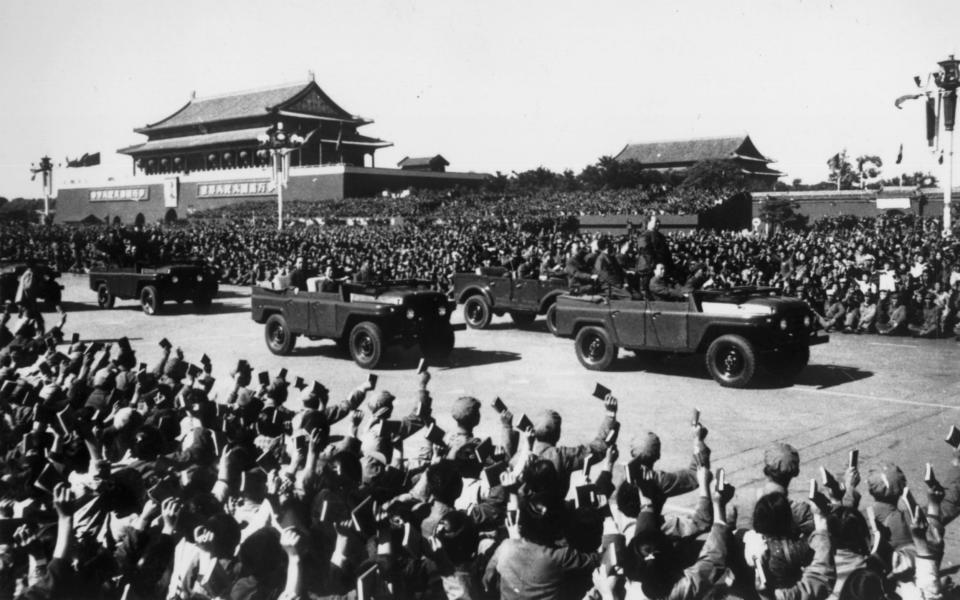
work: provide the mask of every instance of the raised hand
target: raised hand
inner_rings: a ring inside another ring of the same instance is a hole
[[[291,556],[299,554],[299,550],[302,541],[302,537],[296,529],[292,527],[288,527],[281,532],[280,543],[284,550]]]
[[[177,499],[173,497],[165,499],[161,505],[161,514],[163,521],[163,533],[171,535],[175,532],[182,509],[182,503]]]
[[[76,498],[70,488],[65,484],[59,484],[54,488],[53,499],[54,507],[60,518],[63,519],[71,518],[75,511],[75,502]]]

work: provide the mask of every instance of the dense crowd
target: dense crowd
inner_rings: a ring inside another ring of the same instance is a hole
[[[429,368],[418,369],[412,397],[398,398],[368,377],[352,390],[331,391],[307,374],[258,372],[245,360],[226,370],[207,355],[189,357],[165,339],[152,357],[133,350],[127,337],[108,343],[65,336],[66,317],[44,332],[27,315],[15,316],[7,305],[0,326],[0,598],[199,598],[266,599],[328,598],[691,599],[711,598],[858,599],[950,597],[955,590],[938,573],[944,550],[944,529],[960,512],[960,451],[948,473],[911,478],[913,494],[926,487],[922,506],[907,491],[907,476],[894,464],[877,460],[862,477],[857,456],[801,496],[788,491],[800,468],[800,454],[787,443],[772,444],[756,468],[764,482],[754,489],[738,489],[711,460],[707,429],[696,412],[690,420],[689,438],[665,440],[636,424],[617,421],[618,401],[607,389],[595,390],[598,433],[592,440],[564,440],[562,415],[551,409],[516,416],[499,400],[485,406],[472,396],[436,399],[443,412],[434,411]],[[660,465],[661,443],[691,445],[689,465]],[[668,498],[695,496],[693,513],[671,511]],[[483,417],[497,422],[497,438],[479,438],[474,432]],[[960,431],[947,441],[960,446]],[[437,422],[454,423],[445,433]]]
[[[499,212],[461,207],[460,214],[443,219],[435,205],[430,219],[407,220],[396,224],[322,224],[300,217],[279,233],[259,203],[259,217],[252,216],[250,207],[240,205],[229,217],[198,219],[174,226],[149,225],[143,228],[13,225],[0,226],[0,259],[17,260],[37,258],[63,269],[81,272],[99,263],[127,260],[163,262],[186,256],[201,257],[218,268],[222,282],[243,285],[274,281],[292,272],[299,257],[312,276],[331,270],[336,278],[356,277],[361,271],[376,279],[420,279],[435,282],[441,290],[451,290],[453,274],[487,266],[507,266],[514,272],[524,263],[527,271],[545,277],[560,275],[575,246],[589,248],[608,242],[619,265],[628,273],[638,270],[642,249],[638,243],[646,214],[638,215],[636,231],[614,240],[580,232],[565,218],[548,218],[550,206],[525,206]],[[937,220],[908,216],[872,218],[841,217],[821,220],[807,230],[780,229],[772,233],[696,231],[667,236],[672,260],[666,276],[681,284],[697,269],[704,268],[709,284],[719,287],[747,285],[770,286],[808,301],[821,317],[822,327],[842,332],[935,337],[956,335],[960,303],[960,253],[956,242],[939,234]]]

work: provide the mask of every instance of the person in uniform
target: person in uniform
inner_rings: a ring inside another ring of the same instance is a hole
[[[654,300],[677,301],[681,301],[686,298],[686,294],[667,280],[666,273],[666,269],[664,263],[658,263],[654,270],[654,275],[649,282],[649,294]]]
[[[648,294],[650,281],[654,274],[654,269],[658,263],[662,263],[669,270],[673,268],[673,258],[666,237],[659,230],[660,222],[658,217],[654,215],[649,219],[646,230],[638,237],[638,253],[636,269],[640,294]]]
[[[592,270],[586,260],[587,253],[585,247],[577,243],[573,243],[571,247],[565,263],[564,272],[568,281],[568,286],[572,288],[578,285],[584,285],[592,283],[597,280],[597,275]]]

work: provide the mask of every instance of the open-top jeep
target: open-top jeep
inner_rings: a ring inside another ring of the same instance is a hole
[[[459,304],[463,304],[464,319],[469,328],[484,329],[489,325],[493,315],[499,316],[508,313],[518,326],[529,326],[535,319],[537,315],[546,315],[547,325],[551,332],[555,332],[555,299],[569,290],[565,276],[543,279],[516,279],[506,268],[482,268],[476,273],[458,273],[453,276],[454,286],[452,296]]]
[[[90,289],[96,291],[98,305],[102,308],[113,308],[116,299],[138,299],[145,314],[154,315],[160,313],[165,301],[174,301],[180,303],[190,300],[198,307],[204,308],[209,307],[218,290],[219,275],[216,270],[208,266],[203,261],[196,260],[171,263],[160,266],[135,265],[127,267],[111,266],[101,269],[90,270],[89,283]]]
[[[34,271],[39,277],[35,279],[34,284],[37,290],[36,298],[44,303],[44,308],[51,311],[60,304],[63,286],[55,280],[61,276],[60,272],[46,265],[34,264]],[[24,262],[0,262],[0,303],[14,302],[19,286],[19,280],[24,271],[28,269],[28,264]]]
[[[449,317],[455,306],[442,293],[433,289],[431,283],[418,281],[397,281],[372,284],[342,283],[336,292],[300,291],[296,289],[276,290],[253,286],[251,294],[252,320],[265,325],[264,333],[267,346],[274,354],[283,355],[293,351],[297,336],[302,335],[312,340],[333,339],[341,348],[349,351],[354,361],[361,367],[371,369],[379,364],[386,346],[394,342],[408,348],[418,342],[425,358],[432,361],[441,361],[448,357],[454,346],[454,331]]]
[[[705,353],[707,370],[720,385],[728,387],[746,387],[753,378],[758,366],[785,380],[793,380],[808,364],[810,346],[827,342],[829,338],[820,331],[812,311],[804,301],[794,298],[782,297],[772,288],[743,287],[726,290],[695,291],[685,301],[656,301],[610,298],[604,295],[562,296],[557,301],[557,336],[574,338],[577,357],[587,369],[606,370],[617,357],[619,347],[640,352]]]

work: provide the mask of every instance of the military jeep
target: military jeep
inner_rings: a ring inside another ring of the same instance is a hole
[[[199,308],[208,308],[218,291],[219,273],[200,260],[179,262],[157,266],[144,265],[124,266],[109,266],[92,270],[89,274],[89,288],[97,293],[97,304],[102,308],[113,308],[116,299],[137,299],[146,315],[155,315],[162,312],[164,303],[168,301],[180,303],[191,301]]]
[[[807,366],[810,355],[809,346],[825,343],[830,339],[820,330],[811,308],[802,300],[782,296],[773,288],[742,287],[725,290],[694,291],[683,301],[659,301],[612,298],[604,295],[562,296],[557,299],[557,336],[574,339],[577,357],[583,366],[592,370],[604,370],[610,367],[622,347],[641,354],[652,352],[704,354],[708,372],[721,386],[741,388],[749,385],[759,367],[784,380],[792,380]]]
[[[444,361],[454,348],[455,336],[449,317],[456,306],[428,282],[408,280],[376,283],[340,283],[336,291],[302,291],[295,288],[276,290],[255,286],[251,289],[251,318],[264,326],[265,343],[270,351],[280,356],[291,353],[300,334],[312,340],[333,339],[341,349],[348,351],[357,365],[372,370],[380,363],[387,345],[398,344],[407,348],[419,343],[423,356],[432,362]]]
[[[527,327],[540,315],[545,315],[548,328],[551,332],[555,332],[555,299],[568,291],[567,279],[563,277],[553,277],[545,279],[520,279],[513,277],[509,270],[502,268],[480,268],[476,273],[456,273],[453,277],[454,286],[452,297],[463,306],[464,319],[469,328],[484,329],[489,325],[493,315],[509,314],[514,322],[521,327]]]

